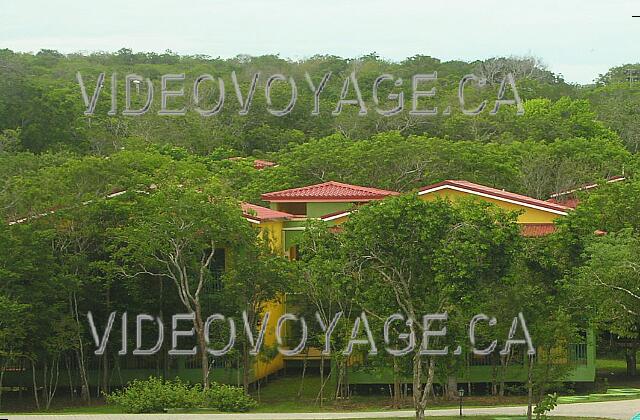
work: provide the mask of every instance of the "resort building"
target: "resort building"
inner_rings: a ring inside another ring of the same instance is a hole
[[[297,245],[309,219],[324,221],[328,228],[339,234],[341,225],[362,205],[401,194],[393,191],[329,181],[324,183],[262,194],[261,198],[269,207],[246,203],[241,204],[244,218],[263,234],[268,235],[272,248],[278,253],[293,261],[297,256]],[[541,200],[461,180],[446,180],[408,193],[417,195],[424,200],[447,199],[452,201],[468,198],[486,201],[506,210],[520,212],[517,220],[523,236],[533,238],[551,234],[555,229],[555,222],[569,213],[577,203],[574,197],[575,191],[560,194],[548,201]],[[177,376],[199,383],[201,372],[198,358],[174,358],[161,370],[159,361],[154,358],[133,358],[125,357],[118,368],[118,375],[113,377],[113,385],[120,385],[137,378],[145,378],[151,375]],[[560,362],[572,365],[566,381],[577,382],[593,382],[595,378],[595,334],[590,330],[584,332],[581,342],[570,343],[561,353]],[[306,354],[288,357],[277,354],[268,359],[257,357],[249,376],[253,383],[285,369],[299,367],[303,359],[312,366],[320,360],[320,350],[311,348]],[[357,357],[349,365],[349,384],[388,384],[393,382],[392,367],[366,367],[366,360]],[[487,357],[468,356],[467,367],[457,380],[470,383],[491,383],[494,363]],[[264,309],[272,312],[264,342],[264,347],[275,347],[275,324],[278,317],[287,310],[287,296],[282,296],[278,301],[267,302]],[[213,381],[240,385],[241,375],[238,363],[224,362],[212,369],[210,374]],[[29,386],[31,379],[27,368],[17,367],[5,376],[5,386]],[[512,362],[505,374],[505,382],[524,382],[526,378],[526,367],[523,354],[522,362]],[[100,381],[100,362],[96,359],[91,365],[89,381],[93,384]],[[224,270],[228,261],[222,251],[213,269]],[[14,222],[24,223],[27,219]]]
[[[276,240],[276,247],[290,259],[295,259],[297,254],[296,245],[308,219],[323,220],[329,228],[339,231],[339,225],[345,222],[357,208],[369,202],[400,194],[396,192],[330,181],[324,183],[262,194],[261,199],[269,204],[270,208],[255,206],[250,208],[255,214],[245,216],[250,222],[262,224]],[[555,221],[573,211],[571,207],[552,201],[546,201],[462,180],[446,180],[419,189],[416,193],[423,200],[445,199],[452,200],[468,198],[489,202],[505,210],[519,212],[517,222],[521,227],[522,236],[536,238],[555,232]],[[571,343],[562,352],[561,362],[573,365],[566,380],[573,382],[593,382],[595,378],[595,334],[590,330],[584,332],[582,342]],[[350,384],[387,384],[393,382],[391,368],[367,368],[359,361],[352,364],[349,379]],[[492,361],[487,357],[470,357],[466,371],[458,380],[462,382],[490,382],[492,377]],[[505,380],[509,382],[524,382],[526,378],[526,367],[523,354],[522,361],[513,363],[506,371]],[[311,348],[307,354],[284,358],[284,365],[299,366],[304,358],[308,364],[320,359],[319,351]],[[283,361],[277,360],[279,367]]]

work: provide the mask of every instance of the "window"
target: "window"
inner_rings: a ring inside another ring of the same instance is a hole
[[[301,216],[305,216],[307,213],[307,203],[303,202],[288,202],[286,203],[278,203],[278,210],[295,215]]]

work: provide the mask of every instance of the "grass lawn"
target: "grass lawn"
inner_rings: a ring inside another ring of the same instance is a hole
[[[379,391],[372,395],[354,395],[348,400],[333,400],[330,389],[326,390],[324,403],[321,408],[317,397],[320,387],[320,380],[318,376],[312,375],[306,377],[303,383],[299,376],[274,377],[267,384],[263,384],[259,390],[254,390],[252,395],[260,404],[254,412],[315,412],[356,411],[382,411],[394,409],[387,388],[381,386]],[[597,364],[599,378],[608,377],[608,392],[593,393],[589,395],[561,396],[559,403],[596,402],[640,398],[640,378],[628,378],[624,375],[626,368],[624,360],[598,359]],[[48,412],[63,414],[116,414],[121,412],[118,407],[105,405],[101,400],[95,400],[91,406],[77,406],[78,401],[70,401],[61,396],[54,401],[54,407]],[[526,396],[507,396],[502,398],[480,395],[464,396],[464,407],[516,406],[526,404]],[[429,404],[429,408],[458,408],[458,401],[439,398]],[[28,405],[11,407],[9,403],[9,410],[15,412],[31,411]],[[401,403],[401,409],[412,410],[411,398]],[[197,410],[193,412],[203,413],[212,411]],[[636,392],[631,392],[629,388],[636,388]],[[473,417],[480,420],[484,417]]]
[[[321,410],[317,397],[320,384],[319,378],[311,376],[305,379],[301,393],[300,388],[301,379],[297,377],[285,377],[275,378],[258,392],[252,394],[260,403],[257,412],[297,412],[320,411],[375,411],[392,410],[392,400],[385,388],[375,395],[353,395],[350,400],[342,401],[325,399],[324,405]],[[610,401],[633,399],[640,399],[640,381],[636,380],[625,383],[611,383],[607,392],[593,392],[587,395],[577,395],[561,396],[558,402],[562,404],[569,403]],[[465,407],[513,406],[526,404],[526,396],[506,396],[501,398],[484,395],[463,397]],[[447,400],[439,398],[429,403],[430,408],[455,408],[459,405],[457,400]],[[402,409],[412,409],[412,402],[410,397],[400,405]]]
[[[49,411],[52,413],[69,414],[121,414],[123,411],[116,406],[114,406],[104,404],[102,405],[95,405],[83,407],[66,407]]]
[[[622,359],[596,359],[596,368],[599,381],[604,381],[605,377],[608,384],[613,387],[625,387],[640,388],[640,376],[636,377],[629,377],[626,373],[626,362]],[[640,373],[640,368],[638,370]]]
[[[528,418],[525,416],[515,416],[509,417],[503,416],[499,417],[493,416],[463,416],[467,418],[471,418],[474,420],[525,420]],[[608,419],[589,417],[555,417],[555,416],[551,418],[554,420],[577,420],[582,419],[587,420],[606,420]],[[429,419],[448,420],[454,420],[461,418],[458,416],[428,416]],[[388,418],[384,420],[407,420],[407,418]],[[379,419],[357,419],[360,420],[381,420]]]
[[[626,364],[625,360],[619,359],[596,359],[596,369],[600,371],[607,371],[615,373],[626,373]]]
[[[320,379],[316,376],[308,376],[304,381],[301,392],[300,391],[301,377],[286,377],[274,378],[270,383],[262,386],[260,390],[253,393],[254,398],[259,401],[259,407],[254,411],[259,412],[299,412],[322,411],[376,411],[393,410],[392,401],[386,388],[381,392],[374,395],[354,395],[348,400],[329,400],[330,390],[326,389],[324,405],[321,409],[317,398],[320,387]],[[526,404],[526,397],[522,396],[506,397],[499,399],[488,396],[466,396],[465,401],[465,407],[477,407],[503,405],[515,405]],[[455,408],[459,405],[457,400],[443,400],[439,399],[430,403],[430,407],[445,408]],[[413,409],[411,398],[409,398],[401,404],[401,409]]]

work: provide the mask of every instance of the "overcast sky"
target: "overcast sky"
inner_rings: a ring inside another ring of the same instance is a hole
[[[181,54],[206,54],[211,56],[230,57],[240,54],[279,54],[283,57],[296,59],[318,54],[330,54],[353,57],[375,51],[384,58],[398,60],[417,54],[430,55],[444,60],[457,59],[469,60],[508,55],[534,55],[541,58],[552,71],[562,74],[570,82],[589,83],[599,74],[616,65],[640,62],[640,19],[631,16],[640,14],[640,2],[636,0],[463,0],[398,0],[390,1],[368,0],[324,0],[320,1],[288,0],[196,0],[189,1],[141,0],[80,1],[76,0],[0,0],[0,48],[35,52],[43,48],[69,52],[115,51],[123,47],[139,51],[163,52],[168,49]]]

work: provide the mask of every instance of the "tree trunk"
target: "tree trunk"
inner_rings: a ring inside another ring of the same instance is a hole
[[[338,399],[342,399],[343,397],[343,390],[344,372],[342,362],[338,361],[337,360],[336,365],[338,375],[336,385],[336,393],[335,398]]]
[[[209,389],[210,382],[209,377],[209,360],[206,342],[205,337],[204,326],[204,322],[202,318],[201,307],[199,302],[195,302],[195,326],[197,337],[202,367],[201,366],[202,374],[203,387],[205,390]]]
[[[261,390],[261,379],[259,379],[256,381],[257,395],[257,402],[260,403],[261,401],[261,396],[260,398]]]
[[[109,362],[107,354],[106,350],[102,357],[103,366],[102,379],[102,391],[108,393],[109,391]]]
[[[43,399],[45,403],[45,409],[49,410],[50,407],[55,395],[57,388],[59,380],[59,358],[52,360],[50,368],[49,367],[49,363],[45,362],[44,366],[43,375],[43,388],[42,393]]]
[[[428,397],[432,389],[435,366],[433,358],[430,358],[429,361],[426,384],[423,387],[422,380],[422,364],[423,362],[418,351],[416,352],[413,358],[413,397],[416,419],[420,420],[424,420]]]
[[[109,393],[109,368],[108,351],[105,351],[102,357],[102,368],[103,370],[101,378],[101,387],[103,393]],[[110,288],[107,282],[106,293],[106,306],[107,312],[111,312],[111,297]]]
[[[89,385],[84,353],[84,345],[81,333],[82,329],[80,324],[76,294],[72,293],[72,311],[78,328],[77,329],[78,348],[76,352],[78,360],[78,365],[81,381],[81,398],[86,402],[90,402],[90,389]]]
[[[447,395],[448,399],[452,399],[454,400],[459,397],[458,396],[458,386],[457,377],[454,375],[448,375],[447,380],[447,391],[448,391]]]
[[[161,358],[162,372],[162,378],[166,380],[169,376],[169,365],[168,344],[168,340],[163,340],[161,352],[162,352]],[[158,300],[159,304],[159,318],[164,320],[164,278],[160,276],[159,283],[159,296]]]
[[[535,401],[540,401],[544,398],[549,380],[550,375],[550,371],[552,367],[551,350],[554,347],[549,346],[546,351],[544,375],[540,377],[538,384],[538,390],[537,397]]]
[[[40,407],[37,387],[36,374],[36,366],[33,360],[31,360],[32,372],[32,380],[33,384],[34,396],[36,407],[39,411]]]
[[[533,361],[534,359],[532,355],[529,355],[528,372],[527,384],[528,396],[527,419],[530,420],[532,419],[533,391]]]
[[[343,395],[346,399],[350,399],[351,393],[351,391],[349,379],[349,365],[350,367],[349,361],[351,356],[348,356],[344,364],[344,378],[343,382],[344,390]]]
[[[48,371],[48,362],[45,361],[43,371],[43,380],[42,397],[45,405],[45,409],[49,410],[48,409],[49,407],[48,392],[48,379],[47,381],[48,375],[47,377]]]
[[[497,358],[494,353],[491,356],[491,369],[492,373],[491,386],[491,395],[495,397],[498,393],[498,365]]]
[[[305,377],[308,363],[309,348],[308,347],[303,360],[303,368],[301,380],[297,395],[298,398],[300,398],[302,394],[303,390]]]
[[[335,398],[339,399],[343,397],[343,391],[342,393],[343,387],[343,382],[344,374],[342,361],[338,358],[335,362],[335,364],[337,372]]]
[[[100,378],[102,374],[102,365],[99,358],[96,358],[97,362],[96,377],[98,378],[96,382],[96,395],[95,393],[96,398],[100,398],[101,394],[101,383]]]
[[[241,367],[240,358],[237,354],[236,356],[236,384],[239,388],[240,384],[240,375]]]
[[[472,395],[472,386],[471,384],[469,371],[470,369],[470,359],[468,355],[466,358],[466,365],[468,381],[467,382],[467,395],[470,396]]]
[[[393,408],[400,408],[400,383],[399,366],[397,361],[397,357],[394,357],[393,360],[394,383],[393,386]]]
[[[626,361],[626,368],[627,376],[633,377],[637,376],[637,366],[636,368],[637,357],[636,359],[637,348],[633,347],[631,348],[627,348],[625,357]]]
[[[511,351],[509,354],[504,356],[500,355],[500,371],[499,392],[499,396],[502,398],[505,394],[505,379],[507,372],[507,370],[510,364],[511,356]]]
[[[320,381],[321,387],[319,393],[320,402],[319,404],[321,408],[323,407],[324,393],[324,354],[321,353],[320,366],[320,373],[321,383]]]
[[[2,397],[3,383],[3,379],[5,371],[8,365],[9,359],[5,359],[5,360],[0,371],[0,409],[1,411],[2,403]]]
[[[322,379],[321,383],[320,390],[316,398],[316,400],[320,399],[320,406],[321,408],[323,404],[324,394],[324,390],[326,385],[331,377],[332,373],[333,375],[333,370],[330,371],[328,375],[324,379],[324,358],[325,357],[321,356],[321,375]]]
[[[70,359],[69,355],[64,357],[67,373],[68,374],[69,388],[70,398],[72,402],[74,401],[75,397],[75,388],[73,384],[72,371],[71,366]],[[1,386],[0,384],[0,388],[1,390]]]
[[[81,346],[80,349],[76,351],[76,353],[78,360],[79,371],[81,380],[81,399],[88,403],[91,401],[90,390],[90,386],[88,381],[88,377],[86,368],[86,364],[84,358],[84,353]]]
[[[422,370],[421,362],[419,352],[415,352],[413,359],[413,388],[412,392],[413,396],[414,407],[416,414],[416,420],[423,420],[425,415],[424,411],[425,411],[420,402],[422,394],[422,386],[421,382]]]
[[[248,395],[249,391],[249,356],[248,349],[246,341],[243,342],[242,363],[242,374],[243,386],[246,394]]]

